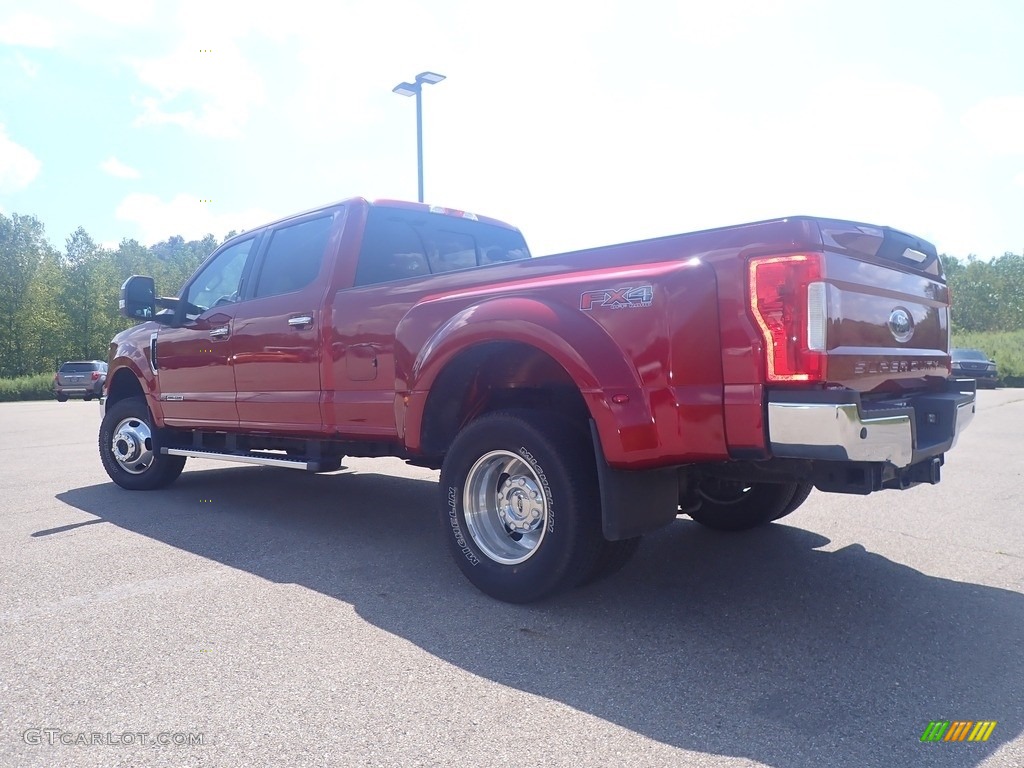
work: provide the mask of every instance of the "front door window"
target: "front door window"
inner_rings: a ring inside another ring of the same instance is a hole
[[[198,274],[188,287],[185,297],[185,316],[192,319],[209,309],[238,301],[242,291],[242,280],[246,262],[255,239],[249,239],[230,247],[219,254]]]

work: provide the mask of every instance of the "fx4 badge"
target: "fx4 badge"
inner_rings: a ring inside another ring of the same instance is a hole
[[[653,287],[649,285],[635,287],[629,287],[618,289],[608,289],[588,291],[581,294],[580,309],[586,311],[597,308],[623,309],[651,307],[653,300]]]

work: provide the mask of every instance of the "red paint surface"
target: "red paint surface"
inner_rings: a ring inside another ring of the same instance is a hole
[[[948,290],[937,276],[894,269],[877,256],[853,224],[804,218],[775,220],[352,288],[355,266],[369,202],[345,200],[319,280],[303,291],[212,309],[223,317],[203,317],[191,328],[168,328],[151,322],[119,334],[112,347],[108,381],[123,367],[142,380],[158,422],[176,426],[205,426],[351,439],[369,438],[399,441],[409,453],[418,452],[428,393],[448,362],[474,345],[497,341],[516,341],[546,353],[573,379],[596,423],[605,455],[614,466],[639,468],[767,454],[764,416],[766,394],[764,341],[750,313],[747,263],[754,256],[808,252],[823,253],[823,278],[829,286],[828,381],[816,385],[883,391],[925,387],[947,374]],[[905,307],[913,316],[918,330],[910,344],[897,344],[885,325],[893,306]],[[159,330],[160,373],[155,378],[147,368],[150,333]],[[226,321],[232,333],[223,343],[209,340],[208,329]],[[291,329],[286,321],[299,313],[315,317],[311,329]],[[186,401],[172,404],[159,398],[168,392],[187,393]],[[922,370],[919,362],[934,360],[941,368]],[[385,204],[415,210],[426,208],[415,203]]]

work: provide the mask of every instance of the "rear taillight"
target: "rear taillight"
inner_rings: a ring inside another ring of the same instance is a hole
[[[749,297],[752,314],[765,340],[767,380],[777,382],[809,382],[824,381],[826,373],[827,290],[822,278],[820,253],[753,258],[749,265]]]
[[[98,371],[94,371],[91,373],[91,377],[92,381],[96,381],[100,379],[101,375],[102,374]]]

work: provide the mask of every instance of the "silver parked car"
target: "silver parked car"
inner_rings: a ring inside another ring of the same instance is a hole
[[[70,361],[61,365],[54,378],[53,385],[54,392],[57,400],[63,402],[72,397],[88,400],[101,397],[107,374],[107,362],[93,360],[91,361]]]

